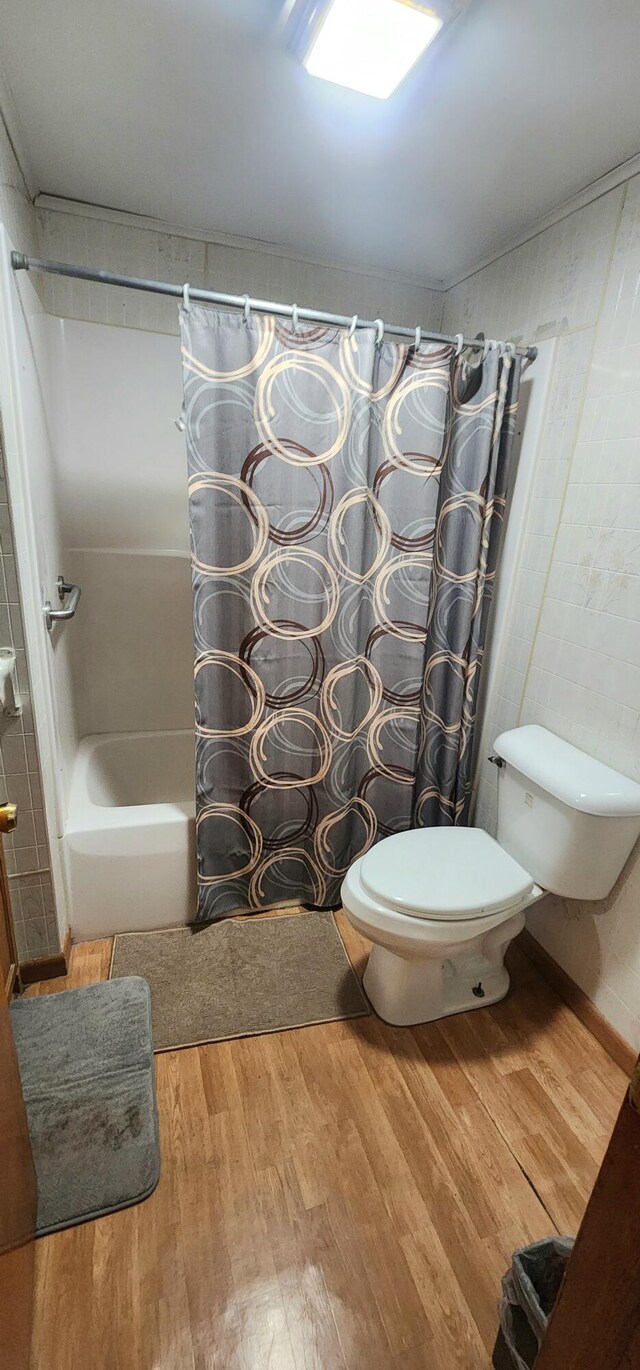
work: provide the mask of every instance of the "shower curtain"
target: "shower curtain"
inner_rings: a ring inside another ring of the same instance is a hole
[[[481,666],[504,507],[519,374],[518,361],[493,349],[476,368],[457,358],[449,346],[377,343],[375,331],[286,325],[269,316],[241,316],[192,305],[181,316],[193,577],[195,664],[198,921],[300,901],[323,907],[338,904],[341,881],[349,865],[376,840],[414,825],[464,823],[468,816],[474,724]]]

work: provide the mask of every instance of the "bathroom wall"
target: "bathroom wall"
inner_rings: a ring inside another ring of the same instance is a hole
[[[634,422],[638,432],[638,356],[628,353],[634,334],[638,178],[601,196],[442,294],[401,278],[302,260],[265,245],[210,240],[107,211],[42,199],[35,216],[15,164],[0,143],[0,208],[18,248],[107,269],[305,303],[434,327],[503,336],[526,340],[557,338],[555,371],[547,408],[527,530],[489,716],[489,732],[537,719],[608,762],[636,774],[639,750],[636,675],[640,663],[637,547],[640,543],[633,477],[626,454]],[[163,680],[161,603],[178,606],[185,587],[185,506],[135,478],[137,461],[156,461],[170,485],[182,463],[181,441],[171,423],[177,393],[166,379],[173,364],[157,335],[178,332],[175,301],[52,277],[33,279],[51,314],[52,359],[63,370],[79,365],[95,404],[52,414],[64,519],[66,573],[84,581],[85,597],[73,648],[80,663],[104,653],[99,688],[77,691],[79,732],[139,727],[144,699],[136,690],[140,664],[155,643],[154,679]],[[639,863],[634,862],[605,907],[577,907],[549,901],[530,916],[533,931],[628,1040],[640,1046],[640,939],[634,910],[640,900]],[[477,819],[491,830],[495,822],[495,775],[485,764],[480,771]],[[133,530],[143,491],[151,488],[158,536]],[[137,390],[117,374],[116,328],[126,330],[130,375],[144,377]],[[141,592],[128,624],[150,627],[144,646],[137,631],[121,637],[132,582]],[[187,687],[183,680],[180,707],[166,713],[167,693],[153,726],[180,726]],[[142,567],[166,573],[162,599],[144,596],[149,576],[132,574]],[[98,367],[108,363],[109,405],[94,395]],[[125,660],[129,662],[128,680],[118,671]]]
[[[640,177],[635,177],[446,292],[443,327],[484,328],[489,336],[556,337],[556,361],[521,566],[514,591],[505,656],[498,673],[489,721],[492,736],[520,722],[540,722],[605,762],[640,780],[640,472],[638,462],[640,403]],[[528,915],[532,932],[633,1046],[640,1048],[640,850],[636,851],[609,899],[596,905],[549,898]],[[495,821],[495,771],[481,764],[476,821],[493,831]]]
[[[206,240],[182,230],[165,231],[142,218],[41,197],[37,214],[42,255],[52,259],[124,273],[215,290],[289,302],[372,318],[381,317],[396,323],[437,327],[440,321],[442,294],[402,275],[321,262],[250,240]],[[177,301],[171,298],[50,276],[42,284],[47,309],[54,315],[157,332],[177,333]]]
[[[442,328],[459,327],[472,334],[482,328],[489,337],[508,337],[529,342],[557,338],[553,380],[543,430],[538,469],[533,486],[529,522],[524,541],[518,579],[513,595],[506,656],[490,704],[490,726],[495,734],[518,723],[531,651],[535,635],[584,401],[596,325],[601,311],[625,190],[622,186],[566,218],[446,292]],[[495,824],[496,769],[485,764],[480,770],[477,821],[492,830]]]
[[[181,407],[181,379],[177,333],[178,301],[52,277],[44,279],[44,296],[49,310],[50,412],[62,525],[65,575],[83,585],[82,605],[70,636],[75,687],[77,734],[190,727],[193,717],[191,609],[185,443],[174,424]],[[442,296],[399,278],[321,265],[260,246],[210,242],[152,228],[145,221],[84,207],[83,213],[57,207],[38,210],[42,256],[138,275],[286,300],[426,326],[439,324]]]

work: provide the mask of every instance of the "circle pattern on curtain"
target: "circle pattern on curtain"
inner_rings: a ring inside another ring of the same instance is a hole
[[[463,822],[467,817],[477,693],[505,495],[518,374],[513,358],[492,353],[475,369],[456,359],[448,346],[376,344],[375,330],[290,329],[269,317],[243,316],[192,305],[181,317],[194,606],[198,919],[301,902],[336,906],[343,874],[376,840],[415,824]]]

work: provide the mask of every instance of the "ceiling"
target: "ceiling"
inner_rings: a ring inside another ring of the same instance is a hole
[[[640,150],[640,3],[629,0],[475,0],[446,40],[432,50],[387,102],[372,99],[312,78],[283,48],[276,33],[277,0],[46,0],[3,0],[0,53],[37,190],[157,218],[189,228],[262,239],[327,260],[392,269],[433,282],[449,278],[523,230],[568,197]]]

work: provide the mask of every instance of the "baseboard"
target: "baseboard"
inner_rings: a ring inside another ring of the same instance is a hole
[[[631,1077],[639,1055],[605,1018],[584,992],[526,928],[518,937],[518,946],[538,968],[546,979],[622,1070]]]
[[[5,982],[5,997],[8,1003],[10,1001],[13,995],[18,975],[18,967],[13,961],[9,967]]]
[[[61,952],[27,961],[20,964],[20,976],[23,984],[28,985],[48,979],[61,977],[67,975],[71,945],[71,931],[67,930],[64,945]]]

